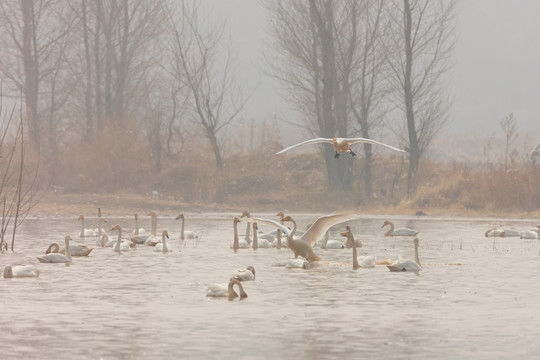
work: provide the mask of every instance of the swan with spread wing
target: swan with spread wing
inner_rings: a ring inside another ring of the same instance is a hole
[[[323,237],[326,232],[333,226],[346,221],[355,219],[359,216],[356,214],[342,213],[344,214],[336,214],[324,215],[320,217],[310,226],[308,230],[297,239],[294,238],[297,227],[296,221],[290,216],[286,216],[281,220],[285,221],[289,221],[293,223],[293,228],[292,230],[276,221],[268,219],[252,218],[247,219],[246,221],[262,223],[278,228],[287,236],[287,247],[292,250],[296,258],[299,256],[303,257],[310,262],[322,260],[319,256],[314,253],[312,246]]]
[[[276,154],[280,154],[295,148],[299,146],[309,144],[324,143],[328,143],[332,144],[335,151],[335,158],[338,158],[341,154],[349,152],[353,157],[357,155],[351,150],[351,145],[357,143],[366,143],[374,145],[380,145],[388,148],[395,151],[405,153],[406,151],[392,146],[384,143],[373,140],[359,137],[360,138],[321,138],[311,139],[285,148]]]

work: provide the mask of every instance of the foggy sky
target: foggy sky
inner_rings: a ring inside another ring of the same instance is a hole
[[[468,0],[459,2],[457,20],[457,43],[454,52],[455,64],[449,75],[450,79],[448,87],[454,100],[448,125],[444,132],[448,134],[474,133],[480,136],[500,131],[500,120],[512,112],[517,122],[521,139],[533,143],[540,142],[538,127],[540,123],[540,20],[540,0]],[[269,41],[267,15],[264,8],[258,0],[227,0],[221,1],[205,0],[217,15],[226,17],[234,48],[238,51],[237,66],[242,69],[241,81],[249,87],[257,89],[247,106],[243,116],[248,119],[271,118],[277,115],[283,119],[295,116],[279,96],[278,84],[262,73],[264,62],[260,53]]]

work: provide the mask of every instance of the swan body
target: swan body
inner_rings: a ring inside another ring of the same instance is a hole
[[[93,248],[89,247],[88,245],[82,244],[77,244],[73,245],[69,245],[71,256],[80,257],[87,256],[92,252]],[[63,253],[65,252],[65,248],[61,248],[58,252]]]
[[[328,143],[332,144],[335,152],[335,158],[338,158],[340,154],[346,153],[348,152],[353,156],[357,155],[351,150],[351,145],[357,143],[366,143],[374,145],[380,145],[398,152],[406,153],[401,149],[392,146],[373,140],[365,138],[317,138],[315,139],[311,139],[285,148],[276,154],[281,154],[285,152],[300,146],[308,144],[324,143]]]
[[[185,221],[185,217],[183,213],[181,213],[174,219],[178,220],[181,219],[182,221],[180,237],[180,240],[190,239],[194,239],[198,238],[198,236],[195,232],[191,231],[188,231],[184,229]]]
[[[422,270],[419,259],[418,252],[419,241],[416,237],[413,242],[414,242],[415,260],[407,259],[399,259],[394,261],[391,265],[387,265],[388,269],[393,272],[400,272],[404,271],[413,272],[417,272]]]
[[[247,241],[243,240],[239,240],[238,233],[238,229],[237,225],[240,220],[237,216],[233,220],[233,225],[234,237],[231,246],[234,250],[242,249],[246,249],[249,248],[249,244]]]
[[[504,229],[496,228],[492,228],[494,229],[490,229],[485,232],[485,237],[506,237],[507,235],[505,230]]]
[[[229,301],[239,296],[242,299],[248,297],[244,290],[242,284],[239,280],[235,278],[231,278],[228,284],[217,284],[207,285],[206,290],[206,296],[211,297],[228,297]],[[239,289],[240,295],[234,291],[234,285],[237,285],[238,289]]]
[[[116,230],[118,231],[118,237],[115,244],[114,243],[113,251],[118,253],[125,252],[129,251],[130,249],[129,243],[126,242],[121,240],[122,234],[122,230],[121,226],[117,224],[111,230],[111,231]]]
[[[71,263],[72,261],[70,250],[69,241],[72,240],[71,236],[66,234],[65,239],[65,250],[66,248],[65,254],[57,253],[51,253],[39,256],[37,258],[40,262],[45,263]]]
[[[352,233],[349,226],[346,226],[346,231],[340,234],[347,238],[347,246],[352,247],[353,251],[353,269],[355,270],[360,267],[365,268],[371,268],[375,267],[376,263],[374,256],[357,256],[356,242]]]
[[[255,280],[255,271],[254,267],[250,265],[245,269],[237,269],[233,272],[231,276],[232,278],[236,278],[241,281],[244,281]]]
[[[299,268],[308,269],[309,267],[309,262],[304,259],[300,259],[296,258],[297,259],[289,259],[285,265],[286,268]]]
[[[506,237],[519,237],[520,235],[520,231],[513,228],[505,228],[504,230]]]
[[[168,233],[165,229],[162,233],[162,242],[156,244],[154,247],[153,251],[156,252],[160,252],[164,253],[171,252],[172,250],[172,248],[167,244],[166,239],[166,238],[170,238],[169,237]]]
[[[534,230],[527,230],[520,233],[520,238],[523,239],[539,239],[539,233]]]
[[[85,226],[84,219],[84,215],[81,214],[78,219],[79,220],[81,221],[81,230],[79,234],[79,236],[83,238],[86,237],[93,237],[97,236],[97,234],[95,230],[91,229],[87,229],[83,226]]]
[[[394,224],[390,221],[386,220],[381,227],[382,228],[388,225],[391,226],[389,230],[385,232],[384,236],[414,236],[418,234],[418,231],[411,229],[406,228],[402,228],[394,229]]]
[[[23,265],[13,266],[9,265],[4,268],[3,274],[4,278],[13,278],[34,277],[38,277],[41,271],[33,265]]]

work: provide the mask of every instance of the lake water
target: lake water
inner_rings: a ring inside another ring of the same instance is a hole
[[[289,249],[244,249],[234,252],[231,248],[233,214],[186,214],[186,229],[204,233],[197,247],[190,241],[182,248],[179,241],[180,224],[174,220],[175,214],[158,214],[158,232],[166,228],[175,251],[167,254],[155,253],[150,246],[138,245],[135,250],[119,255],[110,248],[95,248],[89,257],[74,257],[72,265],[39,263],[36,259],[53,241],[62,244],[65,234],[72,234],[75,243],[95,244],[95,240],[79,238],[80,224],[76,217],[40,217],[27,219],[17,236],[15,253],[0,253],[0,266],[33,263],[41,270],[40,278],[0,279],[0,334],[2,341],[0,358],[33,359],[157,359],[334,359],[338,358],[387,359],[463,359],[537,358],[540,351],[540,241],[515,238],[486,238],[483,233],[496,224],[509,225],[524,230],[537,226],[538,220],[430,218],[391,217],[397,227],[410,227],[420,231],[420,259],[424,270],[418,273],[392,273],[385,266],[352,270],[352,249],[314,250],[324,260],[309,269],[289,269],[272,265],[293,257]],[[369,254],[381,259],[396,259],[399,254],[413,259],[412,237],[384,238],[381,226],[386,217],[364,216],[348,223],[356,237],[364,243],[358,254]],[[234,301],[206,297],[205,284],[226,283],[234,269],[255,266],[256,280],[243,283],[248,298]],[[133,227],[133,217],[108,217],[108,225],[121,224],[126,235]],[[322,214],[292,214],[302,229]],[[141,215],[139,225],[150,230],[150,218]],[[344,224],[331,228],[332,238],[345,228]],[[86,218],[86,227],[96,227],[96,218]],[[261,217],[275,218],[274,214],[255,214]],[[245,223],[240,223],[240,233],[245,231]]]

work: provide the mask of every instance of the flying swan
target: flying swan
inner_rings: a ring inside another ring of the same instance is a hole
[[[405,150],[400,149],[377,141],[365,138],[316,138],[299,143],[285,148],[276,154],[280,154],[302,145],[308,144],[323,143],[331,143],[335,151],[335,158],[338,158],[341,154],[349,152],[352,156],[357,156],[352,150],[350,146],[356,143],[367,143],[375,145],[380,145],[399,152],[405,153]]]

